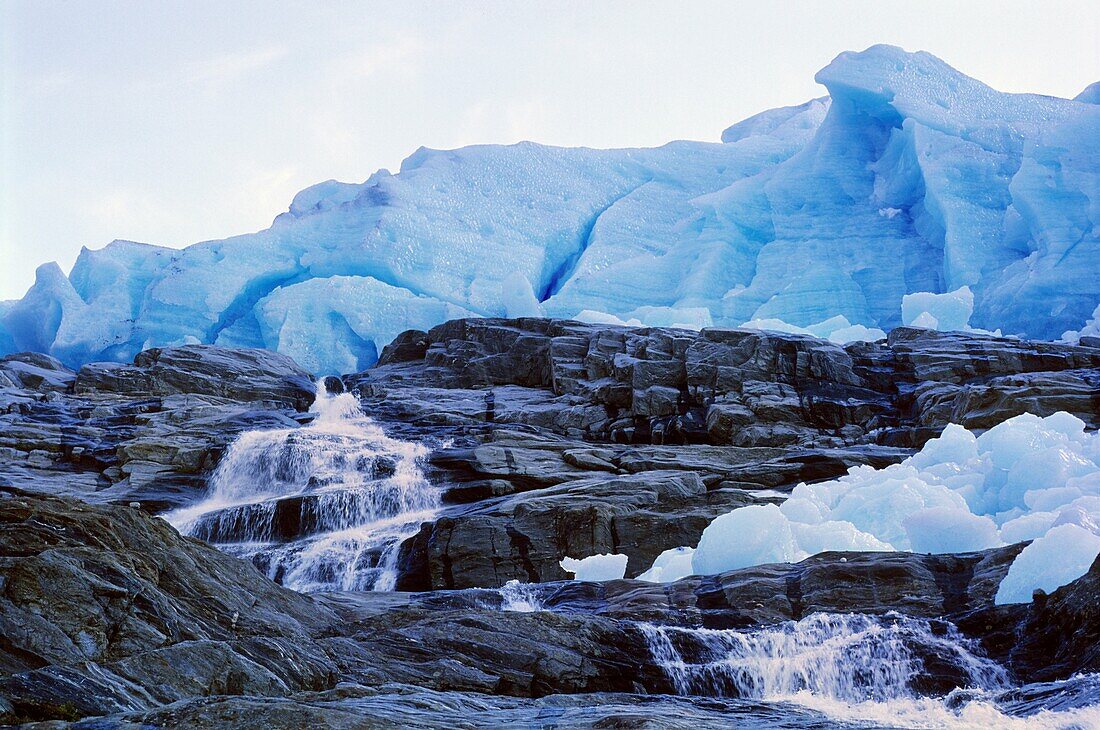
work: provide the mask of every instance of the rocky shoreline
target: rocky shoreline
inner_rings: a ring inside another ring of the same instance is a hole
[[[627,577],[637,577],[664,549],[695,543],[709,520],[738,506],[780,502],[797,482],[834,478],[858,463],[879,467],[902,460],[952,421],[979,430],[1021,413],[1072,412],[1094,430],[1100,423],[1100,348],[898,328],[883,342],[839,346],[812,337],[740,330],[637,329],[540,319],[451,321],[428,332],[407,332],[388,346],[375,367],[339,381],[387,433],[430,445],[427,475],[442,491],[444,508],[400,548],[396,593],[294,593],[265,578],[253,565],[179,533],[155,515],[197,501],[230,442],[245,430],[298,427],[312,421],[313,377],[289,359],[271,352],[196,345],[142,352],[132,365],[95,363],[73,372],[45,355],[21,354],[0,359],[0,722],[57,721],[84,727],[173,726],[431,726],[458,712],[522,725],[542,716],[572,727],[644,719],[660,726],[700,726],[748,709],[716,699],[679,697],[647,650],[643,624],[738,630],[803,619],[821,611],[951,622],[1021,682],[1049,682],[1100,669],[1100,561],[1084,577],[1031,604],[993,606],[993,595],[1022,544],[970,554],[823,553],[796,564],[768,565],[663,584],[626,580],[596,584],[566,580],[561,558],[611,552],[628,555]],[[960,684],[956,666],[927,656],[917,683],[927,693],[941,694]],[[513,579],[530,584],[541,611],[503,611],[501,587]],[[283,540],[304,535],[300,505],[288,502],[280,516]],[[768,708],[746,717],[768,723]]]

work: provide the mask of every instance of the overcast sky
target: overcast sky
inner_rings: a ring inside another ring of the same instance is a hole
[[[420,145],[437,148],[528,139],[557,145],[652,146],[674,139],[717,140],[722,128],[755,112],[820,96],[812,75],[840,52],[884,42],[936,54],[960,70],[1002,90],[1073,96],[1100,76],[1100,3],[1092,2],[717,2],[389,2],[98,1],[0,0],[0,299],[22,296],[38,263],[54,259],[68,271],[82,245],[97,249],[116,237],[173,246],[265,228],[302,187],[330,178],[360,182],[378,167],[393,169]]]

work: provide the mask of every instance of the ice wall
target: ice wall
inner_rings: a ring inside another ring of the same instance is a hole
[[[900,324],[902,295],[968,288],[974,293],[974,327],[1048,338],[1081,329],[1100,301],[1100,236],[1100,109],[1088,91],[1077,100],[997,92],[929,55],[878,45],[860,53],[843,53],[816,76],[829,95],[797,106],[766,111],[725,130],[722,143],[676,142],[655,149],[561,149],[529,143],[414,152],[395,175],[381,170],[359,185],[329,181],[305,189],[266,231],[172,250],[119,240],[98,251],[84,250],[69,277],[46,265],[23,300],[0,305],[0,350],[44,350],[73,365],[96,359],[127,360],[144,347],[191,341],[270,348],[304,359],[319,373],[362,368],[405,326],[426,327],[458,314],[574,316],[585,310],[627,321],[723,326],[778,320],[803,328],[841,316],[864,338]]]

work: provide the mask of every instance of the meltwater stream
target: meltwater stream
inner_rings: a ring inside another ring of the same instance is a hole
[[[786,705],[822,714],[837,727],[947,728],[1047,728],[1093,730],[1100,728],[1100,675],[1084,675],[1059,683],[1013,687],[1003,667],[980,655],[975,645],[950,624],[892,614],[884,616],[818,613],[800,620],[752,630],[714,630],[640,624],[652,661],[663,670],[677,694],[754,701],[766,706]]]
[[[244,432],[233,442],[213,474],[206,498],[193,505],[164,515],[181,533],[202,538],[226,551],[250,559],[271,578],[294,590],[394,590],[396,575],[395,564],[400,543],[434,515],[440,504],[439,492],[424,475],[421,462],[428,452],[425,446],[388,437],[379,426],[361,412],[358,400],[351,393],[333,395],[319,382],[313,409],[318,416],[310,425],[300,428]]]
[[[966,686],[988,690],[1003,689],[1009,682],[1001,666],[972,652],[970,643],[948,624],[934,627],[930,622],[895,614],[884,617],[855,614],[816,613],[798,622],[786,622],[772,627],[750,631],[694,629],[648,625],[642,627],[655,662],[666,672],[678,693],[750,698],[790,696],[804,691],[848,702],[877,701],[914,696],[914,685],[927,672],[926,661],[932,659]]]

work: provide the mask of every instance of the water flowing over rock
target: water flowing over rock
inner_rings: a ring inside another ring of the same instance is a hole
[[[431,520],[439,504],[439,492],[425,477],[421,463],[428,451],[424,446],[388,438],[380,427],[362,414],[358,400],[348,393],[330,394],[323,380],[317,383],[316,420],[303,428],[243,432],[230,446],[212,477],[208,495],[200,502],[164,516],[184,534],[197,536],[239,556],[249,558],[271,578],[295,590],[392,590],[395,584],[397,552],[402,540],[416,533],[421,522]]]
[[[925,692],[960,687],[987,690],[1003,689],[1009,682],[1005,670],[990,660],[974,655],[966,639],[951,625],[935,627],[926,620],[894,615],[872,617],[861,614],[838,614],[816,613],[804,619],[754,631],[698,629],[644,625],[643,630],[654,661],[668,674],[679,694],[777,699],[805,692],[846,702],[882,701],[918,695],[918,688]]]
[[[946,623],[904,617],[816,614],[799,621],[734,632],[663,627],[655,630],[673,647],[650,654],[654,630],[631,619],[597,615],[580,595],[533,612],[502,611],[486,605],[486,590],[414,594],[378,593],[298,594],[271,583],[246,562],[179,535],[164,522],[130,507],[106,507],[0,489],[1,623],[8,641],[0,649],[0,717],[5,721],[109,716],[77,727],[125,727],[148,724],[218,727],[231,720],[247,727],[283,726],[308,717],[342,727],[366,724],[428,726],[454,722],[453,711],[514,719],[520,726],[537,726],[543,712],[577,717],[569,707],[589,706],[579,722],[686,716],[716,722],[744,718],[747,724],[781,719],[795,728],[837,724],[836,712],[886,712],[903,700],[958,721],[951,707],[979,706],[1004,727],[1016,721],[1001,710],[1013,706],[1031,714],[1045,708],[1051,727],[1088,726],[1098,687],[1086,679],[1022,688],[995,689],[1004,676]],[[1004,612],[985,601],[1005,633],[1026,627],[1037,637],[1061,630],[1065,608],[1035,613],[1021,607]],[[666,697],[677,690],[674,674],[682,667],[689,684],[708,676],[720,680],[690,691],[712,696],[742,694],[699,704],[699,697]],[[1093,591],[1100,561],[1087,580],[1056,592],[1049,601],[1089,611],[1073,591]],[[602,585],[566,583],[541,587],[551,594]],[[867,663],[860,672],[839,659],[843,650]],[[742,672],[724,664],[731,654],[751,660]],[[885,697],[884,702],[842,703],[832,697]],[[796,689],[791,699],[778,703],[762,695]],[[951,704],[921,698],[953,689]],[[632,587],[628,580],[601,586],[615,590]],[[732,673],[749,684],[722,684]],[[83,596],[80,601],[57,601],[57,595]],[[828,698],[837,706],[812,707]]]

